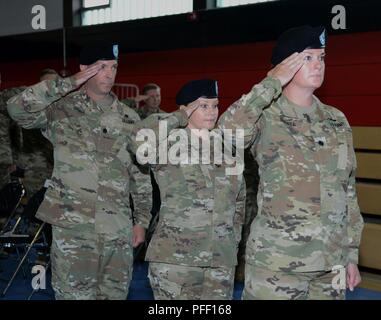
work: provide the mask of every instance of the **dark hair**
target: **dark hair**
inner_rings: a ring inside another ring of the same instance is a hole
[[[149,83],[145,85],[144,86],[142,92],[144,96],[149,90],[160,90],[160,88],[157,84],[153,83]]]

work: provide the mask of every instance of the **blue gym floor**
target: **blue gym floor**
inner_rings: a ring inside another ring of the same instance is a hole
[[[128,297],[129,300],[152,300],[153,296],[147,276],[148,263],[135,263],[134,268],[133,276]],[[0,300],[26,300],[32,292],[31,281],[34,274],[31,274],[31,269],[30,267],[26,270],[26,275],[25,279],[21,270],[17,276],[13,284],[4,297],[0,298]],[[0,259],[0,290],[2,292],[11,276],[16,266],[16,261],[9,259]],[[347,300],[381,300],[381,292],[374,291],[360,288],[356,288],[354,292],[347,292]],[[37,291],[31,298],[33,300],[54,300],[54,294],[50,284],[50,268],[47,274],[46,289]],[[244,284],[236,281],[234,293],[234,299],[240,299]]]

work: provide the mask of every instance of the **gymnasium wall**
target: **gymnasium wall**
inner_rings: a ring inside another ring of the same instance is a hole
[[[269,59],[274,42],[258,42],[253,43],[160,51],[121,54],[120,59],[117,82],[137,84],[141,88],[146,82],[155,82],[161,86],[163,99],[162,103],[164,110],[171,111],[176,108],[174,100],[175,94],[182,84],[189,80],[204,77],[210,77],[218,80],[221,98],[221,112],[264,77],[270,66]],[[352,126],[381,126],[381,82],[379,78],[381,71],[381,32],[365,32],[330,36],[328,42],[326,64],[326,77],[323,87],[316,93],[321,100],[338,108],[346,114]],[[40,70],[47,67],[51,67],[60,70],[62,65],[61,59],[28,59],[28,48],[25,48],[25,60],[12,62],[0,63],[0,69],[2,76],[2,88],[35,83]],[[78,60],[72,57],[68,62],[68,69],[74,74],[78,69]]]

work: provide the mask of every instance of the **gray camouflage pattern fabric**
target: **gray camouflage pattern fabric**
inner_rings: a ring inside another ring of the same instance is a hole
[[[107,299],[118,300],[124,300],[127,298],[129,286],[132,275],[132,269],[133,261],[131,243],[131,236],[129,230],[121,230],[117,239],[109,239],[107,235],[103,234],[96,234],[86,228],[81,227],[72,229],[64,229],[53,225],[53,231],[52,252],[51,256],[52,264],[52,285],[55,291],[55,300],[103,300]]]
[[[305,272],[290,272],[274,271],[249,264],[246,265],[245,286],[242,297],[243,300],[345,300],[345,289],[334,288],[332,284],[335,281],[336,273],[327,271]]]
[[[259,180],[258,170],[258,166],[252,154],[252,152],[249,148],[245,150],[244,157],[245,168],[243,173],[245,181],[246,187],[245,217],[244,222],[242,229],[242,237],[239,245],[238,256],[238,263],[236,271],[236,281],[243,281],[244,279],[245,262],[246,248],[246,244],[250,233],[251,225],[253,221],[257,214],[258,209],[257,202],[257,196]]]
[[[358,251],[363,225],[363,220],[358,206],[355,185],[356,159],[354,154],[351,129],[343,113],[336,109],[320,102],[315,96],[311,114],[304,114],[282,94],[280,81],[268,76],[228,109],[219,120],[219,128],[225,129],[245,128],[244,143],[246,147],[254,146],[252,150],[259,167],[260,182],[258,192],[258,213],[251,227],[251,231],[247,245],[246,262],[253,265],[275,271],[296,272],[329,271],[336,265],[346,266],[349,262],[357,264],[358,258]]]
[[[102,244],[111,247],[111,242],[120,243],[119,256],[113,263],[114,268],[126,268],[126,264],[120,261],[130,261],[132,254],[132,226],[135,222],[147,229],[150,217],[151,187],[148,169],[137,165],[133,156],[127,151],[125,138],[128,128],[140,118],[135,112],[118,101],[115,95],[112,104],[108,106],[101,106],[89,98],[84,88],[74,91],[74,83],[72,77],[64,79],[46,80],[28,88],[8,101],[8,111],[11,117],[26,129],[39,128],[54,147],[54,167],[52,177],[43,201],[37,212],[38,218],[66,231],[56,236],[56,244],[65,240],[68,232],[76,230],[79,236],[75,238],[78,251],[73,249],[65,252],[58,246],[52,246],[52,255],[57,257],[53,262],[52,270],[59,273],[54,275],[56,293],[60,297],[60,290],[68,285],[76,291],[71,294],[85,297],[89,291],[87,286],[80,287],[66,283],[65,275],[60,273],[57,263],[63,260],[78,260],[83,269],[75,268],[68,273],[71,277],[80,278],[84,281],[93,275],[93,268],[87,269],[85,261],[87,257],[86,250],[94,251],[102,237],[108,240]],[[103,248],[98,255],[98,280],[100,284],[102,277],[113,277],[109,273],[109,268],[101,269],[101,261],[102,252],[109,254],[111,249]],[[107,290],[97,293],[95,297],[106,297],[110,299],[116,297]],[[125,273],[121,273],[118,281],[125,282],[127,278]],[[130,194],[134,203],[134,213],[130,208]],[[120,297],[119,285],[115,284],[115,289]],[[127,285],[123,297],[127,296]]]
[[[130,228],[132,224],[129,196],[131,191],[135,207],[134,219],[145,228],[148,224],[150,206],[147,201],[151,192],[149,174],[141,172],[142,168],[136,166],[132,156],[126,149],[125,135],[128,128],[139,119],[138,115],[132,110],[119,102],[115,96],[111,106],[102,108],[92,101],[83,89],[67,94],[74,89],[70,78],[64,79],[46,80],[28,88],[8,102],[8,113],[24,128],[40,128],[53,145],[55,162],[51,182],[37,216],[47,222],[65,228],[69,228],[78,224],[91,224],[97,233],[116,234],[119,229]]]
[[[146,254],[146,260],[151,262],[150,279],[156,299],[231,299],[234,280],[234,268],[237,263],[237,251],[239,242],[241,238],[241,230],[244,219],[245,199],[245,185],[242,174],[227,176],[225,170],[227,165],[203,164],[199,162],[186,164],[161,164],[158,157],[155,165],[151,165],[160,190],[161,206],[158,224],[153,235]],[[186,127],[188,119],[184,111],[178,111],[170,114],[155,114],[136,124],[129,136],[129,144],[135,154],[141,143],[136,141],[137,134],[141,128],[154,130],[157,138],[155,147],[159,148],[166,142],[169,151],[175,142],[174,136],[181,135],[189,139],[185,149],[189,157],[195,147],[191,142],[192,131],[187,128],[183,130],[178,129]],[[161,139],[158,131],[159,121],[166,121],[168,130]],[[213,160],[214,143],[210,142],[210,156]],[[194,153],[198,152],[201,160],[201,149],[195,148]],[[180,293],[177,288],[184,288]]]
[[[223,267],[217,268],[203,267],[185,266],[162,263],[150,262],[148,278],[149,277],[155,300],[231,300],[233,295],[234,283],[234,268],[229,268]]]
[[[226,165],[217,165],[213,164],[157,164],[151,166],[160,189],[161,205],[159,222],[147,251],[146,260],[187,266],[210,267],[231,267],[237,265],[237,252],[238,244],[241,238],[241,230],[244,218],[245,194],[245,186],[242,174],[229,176],[225,174]],[[134,154],[143,143],[136,141],[136,136],[141,128],[151,129],[156,133],[156,137],[160,136],[158,131],[159,121],[166,121],[168,130],[167,135],[160,141],[156,141],[157,150],[161,144],[167,143],[169,151],[175,140],[168,135],[174,136],[184,134],[188,140],[188,145],[186,149],[190,156],[192,150],[190,129],[178,130],[187,125],[187,116],[182,110],[166,114],[155,114],[136,124],[128,138],[128,145]],[[210,143],[210,155],[213,161],[213,143]]]
[[[33,135],[37,136],[37,140],[45,140],[43,147],[36,143],[37,144],[27,144],[23,143],[23,147],[15,151],[15,164],[20,167],[25,169],[25,178],[23,179],[23,183],[27,192],[27,197],[28,199],[44,186],[46,180],[50,178],[53,170],[53,163],[51,160],[53,154],[53,150],[49,141],[41,135],[40,131],[38,130],[22,130],[23,136],[23,142],[25,142],[25,136],[31,136],[33,131]],[[30,146],[31,148],[25,147]]]
[[[6,184],[10,182],[8,170],[11,165],[14,164],[14,159],[12,143],[11,135],[13,130],[16,139],[20,139],[20,129],[10,118],[7,111],[7,103],[8,99],[21,92],[26,88],[11,88],[0,91],[0,189]]]
[[[138,106],[135,101],[134,99],[128,98],[126,99],[121,100],[121,102],[125,104],[129,107],[136,111],[140,118],[142,120],[146,119],[149,116],[156,113],[165,113],[165,111],[164,111],[160,108],[153,109],[144,104],[142,106]]]
[[[25,178],[22,180],[27,192],[28,199],[39,190],[43,186],[46,179],[51,177],[53,166],[53,151],[51,143],[42,135],[39,129],[31,129],[27,130],[20,127],[9,117],[6,107],[8,99],[24,91],[27,87],[18,87],[4,90],[0,92],[0,123],[1,121],[0,136],[1,143],[0,147],[1,161],[0,165],[1,177],[8,176],[8,169],[11,164],[14,164],[21,168],[25,169]],[[2,180],[1,185],[10,182],[8,178]]]

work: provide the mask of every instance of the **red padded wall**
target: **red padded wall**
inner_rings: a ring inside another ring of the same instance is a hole
[[[264,77],[269,67],[269,57],[274,43],[270,42],[258,43],[154,52],[134,53],[121,55],[117,82],[134,83],[141,87],[148,82],[154,82],[162,86],[163,106],[164,110],[170,111],[175,109],[174,97],[177,91],[183,83],[189,80],[204,77],[210,77],[218,80],[220,90],[222,111]],[[368,32],[333,36],[329,38],[326,63],[326,78],[324,86],[316,93],[322,101],[338,108],[344,112],[352,125],[373,126],[381,126],[381,32]],[[62,68],[61,60],[48,60],[28,61],[13,63],[0,63],[0,70],[2,74],[3,87],[34,83],[40,70],[45,67]],[[72,58],[69,62],[69,69],[74,73],[78,68],[78,61]]]

